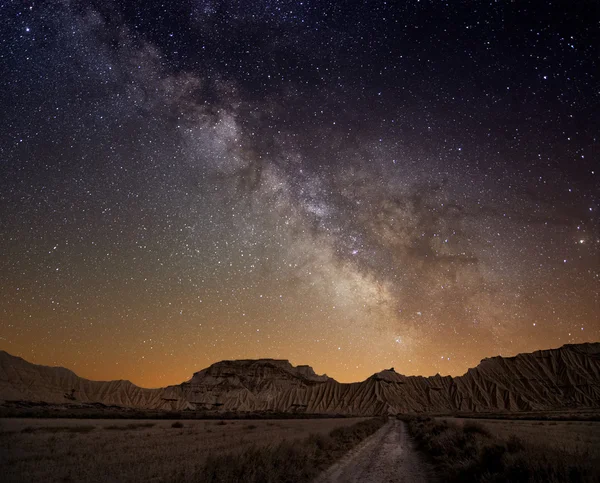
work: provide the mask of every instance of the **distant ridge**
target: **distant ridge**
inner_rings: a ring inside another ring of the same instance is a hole
[[[108,406],[160,410],[192,410],[212,412],[244,412],[263,411],[321,414],[373,415],[412,412],[451,412],[540,411],[600,408],[600,343],[567,344],[557,349],[542,350],[510,357],[494,357],[483,359],[477,367],[470,369],[462,376],[404,376],[395,372],[393,368],[376,373],[361,383],[340,383],[325,375],[317,375],[309,365],[293,366],[289,361],[280,359],[235,360],[218,362],[193,374],[190,380],[181,384],[157,389],[143,389],[128,381],[93,381],[81,378],[68,369],[33,364],[0,350],[0,401],[23,401],[56,404],[100,403]]]

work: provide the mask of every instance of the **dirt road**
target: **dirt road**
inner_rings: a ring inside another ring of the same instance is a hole
[[[337,463],[315,480],[315,483],[350,483],[354,482],[375,483],[413,483],[432,482],[431,470],[416,451],[410,439],[404,422],[392,419],[383,427],[352,450]]]

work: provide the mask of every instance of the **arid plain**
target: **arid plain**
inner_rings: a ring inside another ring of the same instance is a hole
[[[305,438],[312,434],[327,434],[337,428],[350,426],[361,420],[353,418],[298,420],[181,420],[90,420],[68,419],[10,419],[0,421],[0,465],[3,469],[2,480],[14,482],[33,481],[82,481],[95,482],[118,481],[142,482],[149,481],[199,481],[198,471],[209,455],[243,451],[252,446],[274,445],[285,439],[292,441]]]
[[[204,480],[207,458],[216,457],[223,466],[223,455],[235,461],[249,451],[258,454],[269,454],[286,442],[301,448],[310,438],[322,445],[331,432],[370,420],[365,418],[249,420],[174,420],[35,418],[4,418],[0,427],[0,465],[3,469],[2,481],[13,482],[33,481],[64,482],[88,481],[93,482],[141,482],[152,481],[171,482],[234,481],[229,478]],[[317,481],[418,481],[410,478],[417,476],[419,481],[436,481],[434,465],[416,446],[404,429],[399,428],[397,445],[392,433],[394,428],[402,423],[392,417],[384,428],[358,442],[355,449],[346,453],[337,464],[317,477]],[[436,418],[452,427],[474,427],[493,435],[495,443],[507,444],[511,441],[522,441],[528,450],[555,455],[581,465],[581,460],[600,461],[600,421],[575,421]],[[580,481],[594,481],[593,476]]]

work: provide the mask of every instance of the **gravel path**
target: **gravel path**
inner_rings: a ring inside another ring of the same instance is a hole
[[[432,471],[415,449],[413,444],[408,435],[406,426],[403,421],[392,419],[379,430],[348,453],[338,462],[316,479],[314,483],[350,483],[354,482],[379,483],[395,483],[399,482],[412,483],[433,482]]]

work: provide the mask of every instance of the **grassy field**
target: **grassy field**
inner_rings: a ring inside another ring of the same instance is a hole
[[[351,426],[336,428],[328,434],[313,434],[303,440],[297,441],[284,441],[273,445],[250,448],[240,453],[230,453],[209,457],[204,466],[199,473],[202,477],[202,483],[309,483],[360,442],[374,433],[386,423],[385,418],[372,418],[367,420],[360,421]]]
[[[545,446],[574,454],[588,452],[593,453],[600,457],[600,421],[553,421],[511,420],[471,419],[447,418],[448,422],[454,421],[460,425],[468,424],[471,422],[475,422],[488,430],[492,435],[505,440],[514,435],[527,443],[540,446]]]
[[[600,482],[600,447],[599,424],[594,421],[582,422],[486,420],[416,417],[407,419],[409,431],[421,450],[430,456],[440,475],[444,475],[444,482],[509,482],[516,481],[525,483]]]
[[[121,481],[198,481],[199,472],[205,471],[207,463],[216,472],[220,464],[232,462],[220,459],[225,455],[229,458],[269,445],[275,447],[284,440],[308,440],[310,434],[314,444],[316,438],[325,444],[330,433],[339,428],[348,428],[367,418],[300,420],[184,420],[180,421],[162,420],[134,420],[28,419],[0,419],[0,464],[3,482],[44,481],[86,481],[90,482]]]

